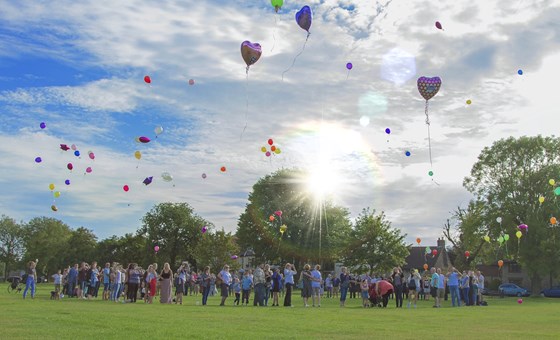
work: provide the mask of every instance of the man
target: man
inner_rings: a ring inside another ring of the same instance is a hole
[[[476,273],[478,280],[478,299],[477,304],[481,305],[483,301],[483,297],[482,292],[483,291],[485,286],[485,281],[484,283],[485,278],[480,271],[477,271]]]
[[[375,292],[377,297],[381,297],[382,298],[383,308],[386,308],[388,303],[389,297],[394,292],[394,288],[392,284],[389,282],[385,280],[379,280],[374,284],[375,288]]]
[[[462,276],[454,267],[450,267],[449,270],[447,277],[448,275],[448,284],[451,296],[452,302],[452,306],[455,307],[455,302],[457,302],[457,307],[460,307],[461,305],[460,301],[459,282]]]
[[[442,274],[442,272],[441,268],[437,268],[437,274],[439,275],[438,284],[437,296],[438,298],[438,308],[441,307],[441,302],[443,301],[445,294],[445,290],[446,278],[444,274]]]
[[[434,299],[434,308],[438,308],[440,302],[438,296],[438,290],[439,276],[436,272],[436,268],[432,267],[430,270],[431,274],[430,287],[430,293],[431,295]]]
[[[286,288],[286,292],[284,300],[284,306],[287,307],[292,307],[291,301],[292,289],[293,285],[294,287],[294,277],[297,273],[297,272],[294,265],[289,263],[285,264],[284,275],[285,276],[284,281]]]
[[[68,285],[67,289],[67,293],[69,297],[74,297],[75,295],[75,290],[77,282],[78,276],[78,264],[76,264],[71,268],[70,269],[67,278],[68,283],[66,284]]]
[[[254,301],[254,306],[262,306],[264,305],[265,283],[266,282],[265,275],[263,268],[264,268],[264,264],[260,264],[255,270],[253,274],[253,280],[255,292]]]
[[[104,269],[103,270],[103,291],[102,300],[108,300],[110,295],[110,275],[111,271],[110,264],[111,263],[107,262]]]

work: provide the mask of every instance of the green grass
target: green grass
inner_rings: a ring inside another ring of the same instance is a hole
[[[450,301],[445,301],[441,309],[432,309],[432,301],[420,301],[417,309],[396,309],[392,299],[386,309],[373,308],[363,309],[359,299],[348,299],[346,308],[340,308],[336,299],[323,299],[321,308],[304,308],[297,291],[293,300],[295,308],[274,307],[232,306],[233,298],[228,298],[226,307],[219,307],[218,297],[210,297],[208,306],[195,305],[201,298],[185,297],[182,305],[145,304],[140,301],[135,304],[125,304],[106,301],[86,301],[74,299],[49,300],[52,285],[39,285],[36,299],[23,300],[21,294],[7,293],[7,285],[0,285],[0,299],[1,321],[0,338],[5,339],[57,339],[66,338],[93,339],[110,338],[131,339],[158,338],[261,339],[265,338],[290,339],[345,339],[390,337],[396,339],[437,339],[456,338],[467,339],[558,338],[560,334],[560,324],[558,314],[560,310],[560,299],[536,298],[525,298],[522,304],[517,304],[517,298],[487,298],[489,307],[472,307],[450,308]]]

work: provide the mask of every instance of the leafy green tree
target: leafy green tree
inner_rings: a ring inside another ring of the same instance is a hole
[[[382,273],[389,272],[395,266],[404,264],[406,258],[409,254],[408,246],[403,242],[406,235],[401,235],[398,229],[391,228],[391,223],[387,221],[384,213],[378,214],[368,209],[363,210],[354,223],[354,227],[351,232],[345,251],[344,262],[347,266],[356,268],[359,272],[367,272],[371,273],[375,272]]]
[[[68,250],[68,242],[72,235],[72,231],[69,226],[57,219],[45,217],[37,217],[30,220],[24,228],[24,249],[25,247],[24,260],[26,261],[38,259],[37,270],[37,274],[51,274],[67,265],[64,261],[65,254]]]
[[[7,278],[13,266],[21,259],[24,250],[23,245],[23,231],[22,226],[13,219],[3,215],[0,219],[0,262],[4,263],[4,277]]]
[[[231,233],[227,233],[223,230],[214,232],[208,231],[204,234],[195,249],[195,257],[198,270],[203,269],[204,266],[209,266],[213,272],[219,271],[223,266],[224,264],[228,264],[232,270],[237,270],[239,267],[238,263],[236,259],[239,253],[239,248],[236,243],[234,237]]]
[[[491,146],[483,149],[472,169],[470,175],[464,179],[464,187],[475,195],[476,199],[485,204],[484,221],[491,234],[510,234],[510,248],[517,259],[530,274],[533,293],[539,293],[542,278],[549,274],[550,279],[558,276],[560,269],[557,264],[560,259],[560,228],[556,225],[550,226],[550,218],[558,213],[558,199],[556,194],[557,184],[551,185],[560,173],[560,138],[538,136],[534,137],[507,138],[497,141]],[[518,249],[515,235],[517,227],[521,222],[529,226],[528,232],[524,234],[520,240]],[[539,197],[545,198],[541,204]]]
[[[263,177],[253,186],[253,190],[249,195],[249,202],[239,219],[236,235],[238,243],[242,250],[252,248],[255,252],[257,262],[271,262],[282,263],[286,261],[293,262],[299,265],[303,262],[308,262],[332,265],[340,257],[343,241],[350,232],[349,214],[347,210],[333,205],[329,201],[317,202],[305,186],[307,175],[304,171],[293,169],[282,169],[270,175]],[[287,228],[282,235],[280,227],[285,224]],[[274,215],[276,211],[282,211],[282,216]],[[275,220],[270,220],[271,215]]]
[[[201,228],[206,225],[211,225],[210,223],[194,213],[193,209],[186,203],[160,203],[152,208],[143,218],[143,226],[139,229],[138,234],[143,235],[146,239],[144,250],[159,262],[169,262],[172,267],[178,266],[184,259],[195,265],[196,263],[194,250],[202,237]],[[159,246],[159,251],[156,256],[154,250],[155,245]]]
[[[100,262],[95,256],[97,244],[97,237],[92,230],[80,226],[77,230],[71,230],[71,234],[68,240],[68,245],[63,257],[63,263],[66,265],[70,265],[84,261],[89,262],[95,260]]]

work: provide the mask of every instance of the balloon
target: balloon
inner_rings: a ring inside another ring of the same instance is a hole
[[[516,234],[516,236],[519,240],[522,236],[522,232],[521,231],[517,231]]]
[[[523,75],[523,71],[520,69],[517,71],[518,75]]]
[[[501,268],[503,266],[504,262],[503,260],[499,260],[498,263],[499,268]]]
[[[235,260],[239,257],[236,255],[232,255],[231,258],[233,260]]]
[[[555,217],[551,217],[550,220],[550,224],[554,225],[557,224],[557,219]]]
[[[268,151],[265,153],[266,157],[270,157],[271,156],[271,152]]]
[[[281,8],[283,4],[283,0],[271,0],[271,3],[274,8],[276,13],[277,13],[280,8]]]
[[[42,158],[40,157],[36,157],[35,160],[36,163],[41,163],[42,162]]]
[[[497,240],[500,244],[503,243],[504,239],[503,236],[500,236],[500,238],[499,236]]]
[[[271,147],[271,151],[274,152],[276,150],[276,146],[272,145]]]
[[[274,214],[275,215],[279,217],[282,217],[282,213],[283,214],[281,210],[277,210],[279,211],[275,211]]]
[[[435,24],[436,28],[440,29],[441,31],[442,27],[442,26],[440,22],[438,21],[436,21]]]
[[[139,137],[135,137],[135,142],[140,143],[140,141]]]
[[[429,176],[433,176],[434,172],[433,174],[433,171],[430,170],[428,173]]]
[[[346,64],[346,68],[349,70],[351,70],[353,68],[353,64],[350,62]]]
[[[271,222],[275,220],[275,217],[272,215],[269,216],[269,221]]]
[[[522,304],[523,303],[523,299],[520,298],[517,300],[518,304]]]
[[[208,229],[207,226],[203,226],[201,230],[201,231],[203,234],[207,232]]]
[[[41,121],[40,126],[41,129],[45,129],[46,127],[46,125],[43,121],[42,123]]]
[[[203,180],[204,179],[208,178],[207,177],[207,176],[204,172],[202,175]]]
[[[432,251],[431,250],[429,246],[427,246],[425,250],[425,253],[428,254]]]
[[[498,223],[502,223],[502,217],[497,217],[496,220]]]
[[[86,169],[86,173],[91,173],[92,172],[92,168],[91,167],[87,167]]]
[[[556,187],[558,188],[555,188],[554,193],[556,196],[560,196],[560,187]]]
[[[280,148],[277,148],[274,150],[275,154],[280,154],[281,152]]]
[[[90,159],[94,160],[95,158],[95,154],[93,152],[89,152],[88,155]]]
[[[167,172],[163,172],[161,175],[162,179],[166,182],[169,182],[173,180],[173,178],[171,174]]]
[[[417,242],[419,246],[421,242],[421,238],[416,238],[416,242]]]
[[[154,176],[149,176],[151,177],[147,177],[143,180],[143,184],[147,185],[146,186],[152,183],[153,177]]]
[[[509,234],[505,234],[504,237],[504,241],[508,241],[510,237],[509,238]]]
[[[60,144],[60,149],[64,151],[68,151],[70,148],[65,144]]]
[[[71,147],[71,149],[75,151],[76,149],[77,151],[77,146],[74,144],[72,144]]]
[[[424,270],[428,270],[428,266],[429,268],[428,264],[424,264],[423,266]]]
[[[273,143],[274,143],[272,139],[268,139],[268,143],[269,145],[273,145]]]
[[[549,182],[550,185],[553,186],[555,185],[555,180],[554,179],[550,179]]]
[[[405,156],[410,157],[411,156],[411,152],[410,151],[406,151],[405,154]]]
[[[465,257],[468,259],[470,256],[470,251],[465,251]]]
[[[430,99],[437,94],[440,88],[442,82],[440,77],[434,77],[430,78],[425,76],[418,78],[417,82],[417,86],[420,93],[425,100],[429,100]]]
[[[435,256],[439,253],[438,252],[437,249],[433,249],[432,251],[432,255]]]
[[[61,194],[60,191],[55,191],[53,194],[54,197],[56,198],[60,197]]]
[[[70,185],[70,180],[68,179],[66,179],[65,182],[66,185]]]
[[[468,105],[472,104],[472,102],[469,98],[466,102],[467,106]]]
[[[75,156],[78,157],[80,156],[80,153],[77,149],[74,153]]]
[[[518,227],[518,229],[522,231],[526,231],[528,228],[529,227],[525,224],[520,224]]]
[[[283,236],[283,233],[287,230],[287,226],[284,224],[280,227],[280,231]]]
[[[124,185],[123,188],[124,191],[127,192],[129,191],[129,186],[128,185]]]
[[[539,203],[541,203],[542,204],[545,200],[546,199],[542,196],[540,196],[539,199]]]
[[[147,76],[147,74],[144,78],[145,83],[150,84],[151,84],[151,80],[150,76]]]
[[[244,41],[241,45],[241,54],[243,59],[248,67],[254,64],[258,61],[261,56],[262,52],[261,45],[257,43],[252,43],[249,41]]]
[[[55,212],[58,211],[58,207],[57,209],[56,205],[51,205],[51,210]]]
[[[141,152],[139,151],[135,151],[134,155],[137,160],[140,160],[142,156]]]
[[[193,79],[189,79],[188,83],[190,84],[188,85],[192,85],[191,86],[195,84],[195,81]]]
[[[160,249],[161,248],[157,245],[155,246],[154,247],[154,251],[157,253]]]
[[[226,167],[224,166],[223,165],[220,169],[221,172],[226,172]]]
[[[390,134],[391,132],[390,128],[386,128],[385,131],[386,134]]]
[[[164,130],[162,126],[157,126],[154,130],[154,131],[156,135],[160,135],[163,131]]]
[[[487,235],[486,235],[483,237],[486,242],[490,242],[490,237]]]
[[[72,163],[68,163],[67,166],[68,170],[73,170],[73,164]]]
[[[49,188],[51,191],[54,190],[55,186],[53,183],[50,183],[49,186]]]
[[[261,151],[264,153],[268,151],[267,150],[266,147],[262,146],[264,147],[261,147]]]
[[[303,6],[296,14],[295,18],[298,25],[309,33],[309,30],[311,26],[312,22],[312,12],[309,6]]]
[[[142,143],[149,143],[150,141],[150,139],[149,138],[144,136],[140,136],[139,138],[138,136],[138,140]]]

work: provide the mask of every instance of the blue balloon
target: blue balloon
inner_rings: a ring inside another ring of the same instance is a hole
[[[520,69],[517,71],[518,75],[523,75],[523,70]]]
[[[301,8],[301,10],[297,12],[295,18],[298,25],[309,33],[309,30],[311,26],[312,22],[312,12],[309,6],[305,6]]]
[[[386,128],[385,130],[386,134],[390,134],[391,132],[390,128]]]
[[[66,185],[70,185],[70,180],[68,179],[66,179],[65,182]]]
[[[41,157],[36,157],[35,160],[36,163],[41,163],[42,161]]]
[[[405,154],[408,158],[409,157],[411,156],[411,152],[410,151],[406,151]]]
[[[80,157],[80,153],[77,149],[74,153],[74,155],[78,157],[79,155]]]

